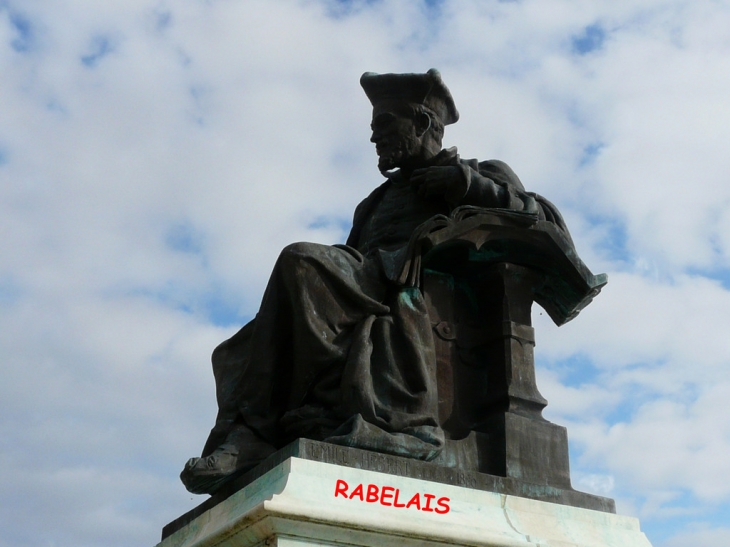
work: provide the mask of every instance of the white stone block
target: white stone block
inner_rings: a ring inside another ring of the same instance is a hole
[[[157,547],[291,547],[342,546],[381,547],[392,546],[415,547],[473,546],[516,547],[651,547],[635,518],[495,493],[346,467],[297,458],[290,458],[249,485],[204,513],[160,543]]]

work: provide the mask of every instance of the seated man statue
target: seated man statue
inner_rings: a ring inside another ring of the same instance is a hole
[[[213,351],[213,363],[219,409],[217,420],[200,458],[189,459],[180,477],[189,491],[196,493],[213,493],[228,479],[251,467],[298,437],[425,460],[434,459],[444,446],[444,433],[438,421],[434,339],[425,301],[418,284],[403,281],[399,268],[412,236],[425,221],[466,205],[531,213],[568,233],[556,208],[541,197],[525,191],[517,175],[502,161],[461,160],[455,148],[441,149],[444,126],[456,122],[459,116],[451,95],[436,69],[423,74],[363,74],[360,82],[373,106],[371,141],[375,144],[379,169],[386,178],[355,210],[352,229],[345,245],[298,243],[286,247],[277,260],[256,318]]]

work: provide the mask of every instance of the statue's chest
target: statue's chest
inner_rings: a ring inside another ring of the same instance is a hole
[[[382,199],[375,207],[363,226],[358,244],[358,248],[365,254],[372,250],[380,248],[390,250],[406,244],[415,228],[436,214],[443,214],[449,211],[443,199],[425,199],[418,196],[413,190],[408,182],[399,181],[392,184],[387,188]]]

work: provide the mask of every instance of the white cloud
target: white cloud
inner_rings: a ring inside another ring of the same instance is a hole
[[[730,546],[730,528],[715,528],[707,526],[695,526],[691,531],[685,532],[680,534],[657,546],[658,547],[692,547],[710,545],[720,547],[725,547]]]
[[[622,421],[611,426],[595,421],[584,423],[576,421],[569,426],[571,437],[583,447],[582,461],[602,464],[620,477],[622,481],[648,496],[652,492],[671,489],[692,492],[700,500],[706,502],[720,502],[730,497],[730,486],[717,479],[730,473],[730,464],[726,456],[730,448],[730,420],[715,403],[726,399],[730,391],[730,384],[725,383],[700,395],[695,402],[683,403],[668,399],[661,399],[644,402],[629,421]]]
[[[729,9],[717,2],[655,0],[648,2],[446,0],[430,11],[420,2],[263,1],[221,2],[129,0],[83,4],[60,0],[0,1],[0,282],[1,410],[3,489],[33,502],[13,505],[0,524],[0,544],[126,545],[155,542],[161,526],[194,503],[175,478],[183,462],[200,450],[215,411],[209,357],[212,348],[235,330],[210,324],[216,301],[243,320],[254,313],[278,250],[294,240],[342,241],[354,207],[379,181],[368,131],[369,108],[357,82],[362,71],[421,71],[438,66],[454,95],[463,119],[445,135],[465,156],[508,160],[528,188],[548,196],[565,212],[582,256],[593,270],[610,272],[609,286],[577,320],[558,330],[536,314],[541,389],[550,401],[547,414],[567,427],[578,454],[573,481],[582,488],[621,497],[620,507],[633,508],[650,523],[675,510],[691,523],[693,499],[712,515],[727,509],[730,489],[716,477],[726,476],[730,433],[725,401],[730,393],[728,288],[704,273],[727,279],[730,236],[728,166]],[[674,547],[722,534],[710,515],[707,528],[693,528],[665,544]],[[600,29],[596,50],[574,55],[574,43],[592,24]],[[45,537],[29,524],[40,508],[55,532]],[[579,382],[569,376],[576,355],[593,368]]]

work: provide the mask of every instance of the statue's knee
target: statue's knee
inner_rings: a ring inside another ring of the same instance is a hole
[[[280,253],[280,260],[288,261],[293,260],[298,260],[308,255],[308,248],[311,244],[303,242],[298,242],[286,246]]]
[[[280,254],[288,256],[302,256],[311,253],[311,249],[316,246],[316,244],[305,242],[298,242],[287,245]]]
[[[318,249],[322,246],[317,244],[304,242],[299,242],[288,245],[281,251],[278,262],[282,266],[288,270],[295,269],[305,261],[309,262],[314,257],[318,255]]]

